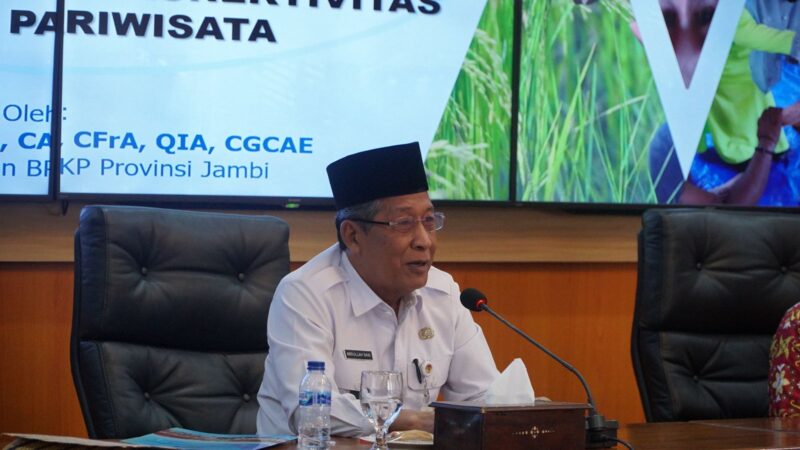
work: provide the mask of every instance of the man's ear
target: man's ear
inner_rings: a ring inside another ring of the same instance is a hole
[[[360,249],[360,244],[363,237],[363,229],[353,221],[349,220],[343,220],[340,225],[340,235],[348,250],[354,253],[358,253]]]

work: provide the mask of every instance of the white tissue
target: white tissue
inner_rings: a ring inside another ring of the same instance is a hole
[[[526,367],[520,358],[515,358],[509,365],[490,386],[487,392],[485,400],[486,404],[491,405],[507,405],[534,404],[535,400],[534,390],[530,381]]]

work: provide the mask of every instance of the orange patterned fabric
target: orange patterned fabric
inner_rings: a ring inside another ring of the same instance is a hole
[[[800,302],[789,309],[783,317],[773,338],[770,350],[770,366],[768,382],[769,386],[769,415],[773,417],[779,416],[783,417],[796,416],[800,417]]]

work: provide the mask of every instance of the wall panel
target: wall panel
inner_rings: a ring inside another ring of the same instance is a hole
[[[567,263],[537,263],[533,264],[445,264],[440,266],[451,273],[463,288],[474,287],[486,294],[492,308],[540,343],[578,369],[589,384],[601,413],[622,423],[644,422],[630,356],[630,339],[636,283],[636,265],[632,263],[611,264]],[[484,330],[498,366],[502,371],[515,357],[521,357],[529,372],[537,396],[543,395],[555,400],[582,402],[586,399],[578,378],[486,313],[476,313],[475,318]]]
[[[71,376],[69,362],[69,340],[72,310],[72,263],[52,263],[20,264],[0,263],[0,431],[31,432],[56,434],[85,435],[85,430]]]
[[[636,234],[639,228],[640,217],[597,214],[574,214],[552,210],[547,211],[529,208],[444,206],[439,209],[447,215],[445,230],[438,235],[440,243],[436,261],[459,262],[632,262],[636,260]],[[63,215],[59,204],[0,204],[0,261],[15,262],[67,262],[73,259],[73,235],[79,221],[80,203],[72,203]],[[306,261],[335,241],[334,211],[271,211],[238,211],[247,214],[270,214],[286,220],[291,230],[290,249],[292,261]]]

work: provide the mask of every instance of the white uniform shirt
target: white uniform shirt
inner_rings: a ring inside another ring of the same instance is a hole
[[[325,361],[325,371],[332,383],[332,435],[357,436],[372,433],[373,429],[362,413],[359,402],[351,392],[359,392],[361,371],[366,370],[396,370],[403,373],[405,388],[403,409],[419,409],[425,405],[425,384],[432,402],[441,393],[444,399],[456,401],[481,399],[493,380],[499,375],[482,331],[459,301],[459,288],[450,275],[435,268],[430,269],[427,285],[415,291],[401,303],[398,315],[365,284],[337,244],[321,253],[279,282],[271,304],[268,321],[269,352],[265,362],[265,373],[258,396],[259,406],[257,426],[259,434],[296,434],[295,412],[298,404],[298,389],[308,360]],[[426,363],[430,371],[419,382],[414,359],[423,367]]]

